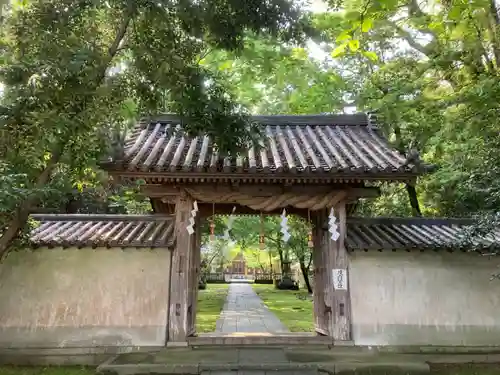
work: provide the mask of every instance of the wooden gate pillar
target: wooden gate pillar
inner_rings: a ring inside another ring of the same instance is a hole
[[[176,201],[175,212],[175,225],[176,245],[172,255],[169,305],[168,338],[167,346],[187,346],[187,342],[186,338],[189,333],[191,316],[191,311],[188,311],[189,305],[189,292],[192,282],[190,279],[190,271],[192,263],[193,249],[196,241],[195,234],[190,235],[186,228],[189,224],[189,220],[193,206],[193,199],[185,192],[182,190]]]
[[[347,251],[345,245],[345,241],[347,232],[346,219],[346,204],[343,200],[335,208],[335,215],[337,219],[340,236],[337,241],[330,240],[331,251],[333,255],[333,265],[334,273],[331,279],[335,278],[333,293],[334,318],[333,335],[335,341],[351,341],[351,310],[349,278],[348,257]]]
[[[316,332],[322,335],[330,336],[337,341],[345,341],[350,340],[351,334],[350,301],[347,280],[348,275],[347,264],[347,256],[345,246],[346,224],[346,215],[345,202],[341,201],[335,208],[335,214],[340,235],[338,241],[333,241],[328,230],[328,220],[329,211],[325,210],[318,211],[314,216],[314,229],[313,236],[315,245],[313,249],[314,279],[314,305],[315,327]],[[339,289],[333,288],[335,283]],[[334,276],[336,279],[334,284]]]
[[[188,313],[189,319],[187,336],[196,336],[196,318],[198,294],[201,269],[200,270],[201,262],[201,229],[200,227],[201,223],[199,211],[195,219],[195,232],[192,236],[194,237],[193,245],[191,248],[192,255],[190,258],[191,260],[189,282],[189,298]]]

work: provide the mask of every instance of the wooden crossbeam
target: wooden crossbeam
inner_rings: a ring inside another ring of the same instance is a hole
[[[279,194],[310,194],[312,195],[325,194],[338,190],[347,190],[349,200],[355,200],[361,198],[375,198],[380,196],[380,189],[376,187],[368,187],[330,184],[313,186],[309,185],[273,185],[267,184],[245,185],[217,184],[181,184],[177,185],[169,184],[147,184],[141,187],[141,192],[147,196],[153,198],[163,198],[166,200],[174,202],[174,200],[184,189],[205,190],[217,193],[226,193],[237,192],[257,197],[272,197]]]

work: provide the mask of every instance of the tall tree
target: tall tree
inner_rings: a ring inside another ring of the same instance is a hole
[[[221,51],[207,55],[202,62],[209,70],[216,72],[225,78],[239,102],[243,104],[255,114],[267,115],[274,114],[295,114],[330,113],[342,110],[346,103],[344,96],[348,89],[338,71],[330,69],[322,60],[311,58],[309,51],[305,47],[291,44],[277,44],[275,40],[260,37],[248,36],[246,47],[243,51],[233,52]]]
[[[270,257],[279,259],[282,271],[285,268],[283,263],[290,262],[298,262],[309,292],[312,292],[312,287],[309,282],[309,277],[312,264],[312,255],[311,250],[308,246],[308,234],[310,227],[306,220],[300,217],[291,215],[288,222],[291,238],[287,243],[283,242],[280,230],[280,218],[275,216],[265,216],[262,221],[258,216],[244,216],[237,218],[234,224],[232,234],[235,241],[245,250],[250,250],[250,255],[255,256],[260,251]],[[262,234],[265,239],[265,251],[259,249],[259,238]],[[266,257],[261,255],[259,264],[263,265]]]
[[[410,0],[391,0],[380,2],[368,0],[330,1],[331,10],[315,16],[313,25],[317,28],[315,53],[288,45],[277,45],[261,39],[249,45],[248,49],[237,55],[222,53],[211,55],[205,60],[208,68],[226,76],[229,83],[235,86],[237,97],[256,112],[271,113],[311,113],[340,111],[346,104],[356,106],[358,110],[376,110],[380,128],[395,146],[411,159],[420,153],[423,160],[438,165],[439,170],[420,179],[417,186],[382,186],[384,195],[375,202],[367,201],[358,206],[359,212],[368,215],[440,215],[469,216],[479,211],[494,211],[500,204],[500,155],[495,152],[500,142],[499,65],[498,13],[495,2],[490,0],[421,2]],[[317,53],[318,48],[323,50],[323,56]]]
[[[210,0],[205,1],[135,0],[45,0],[16,2],[5,12],[1,32],[0,80],[5,86],[0,111],[0,166],[7,195],[13,199],[0,208],[1,218],[0,258],[26,223],[30,211],[52,191],[53,176],[59,168],[65,168],[75,176],[81,175],[84,169],[96,164],[106,143],[114,139],[116,146],[115,157],[119,157],[123,146],[123,132],[130,114],[127,105],[131,97],[137,104],[136,113],[145,114],[169,110],[187,118],[185,130],[190,135],[204,133],[211,135],[222,153],[233,153],[255,140],[256,130],[246,114],[232,99],[217,77],[198,63],[209,49],[240,50],[244,45],[244,36],[250,33],[269,36],[283,41],[300,40],[308,26],[306,20],[293,3],[281,0],[263,1]]]
[[[376,110],[385,132],[398,148],[411,154],[413,148],[418,147],[424,159],[440,166],[439,170],[419,181],[422,187],[418,193],[424,214],[441,215],[470,215],[478,211],[495,209],[498,205],[498,173],[499,157],[492,150],[498,147],[500,106],[497,99],[499,86],[498,13],[494,1],[480,0],[470,2],[458,1],[419,2],[412,0],[382,2],[366,1],[343,1],[344,10],[324,14],[316,23],[322,28],[327,48],[335,59],[335,64],[345,67],[353,73],[343,74],[352,84],[353,96],[358,108]],[[371,205],[371,213],[401,213],[400,200],[382,198],[383,205]],[[402,195],[400,189],[388,189],[398,196]],[[344,20],[341,27],[334,21],[340,18]]]

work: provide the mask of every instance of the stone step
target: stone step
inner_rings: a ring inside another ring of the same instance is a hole
[[[240,333],[238,334],[231,334],[201,335],[197,337],[188,337],[188,344],[191,346],[217,346],[221,345],[242,346],[271,345],[284,346],[307,345],[323,345],[326,347],[333,345],[333,340],[331,337],[323,336],[318,336],[311,334],[304,335],[298,334],[285,334],[267,335],[255,333],[253,335]]]
[[[306,370],[300,369],[302,370],[249,370],[227,371],[220,370],[212,371],[202,371],[199,375],[317,375],[319,374],[317,369],[310,369]]]
[[[172,375],[176,374],[191,375],[238,375],[242,374],[251,375],[296,375],[337,374],[341,375],[368,374],[374,373],[381,374],[399,375],[428,374],[429,366],[424,359],[414,355],[353,352],[349,353],[344,351],[327,350],[309,346],[305,347],[261,347],[209,347],[174,349],[167,349],[150,353],[123,353],[105,362],[98,367],[98,371],[105,374],[128,375]]]
[[[309,375],[330,374],[347,375],[374,374],[397,375],[424,375],[429,374],[429,365],[424,362],[376,362],[338,362],[334,364],[305,364],[283,363],[251,364],[247,363],[233,364],[229,365],[225,364],[192,364],[172,365],[145,364],[110,366],[100,366],[97,371],[102,374],[111,375],[219,375]]]
[[[283,375],[290,374],[297,375],[301,374],[308,375],[314,375],[318,373],[318,365],[314,364],[296,364],[288,362],[284,362],[280,363],[268,363],[264,364],[256,363],[241,363],[234,365],[221,364],[209,365],[200,365],[200,374],[207,375],[243,375],[256,375],[260,374],[275,375]]]
[[[138,364],[116,365],[102,365],[98,367],[98,372],[102,374],[111,375],[145,375],[149,374],[162,375],[175,375],[179,374],[188,375],[259,375],[263,374],[268,375],[314,375],[318,374],[318,366],[314,364],[296,364],[288,362],[280,363],[244,363],[226,364],[222,363],[206,364]]]

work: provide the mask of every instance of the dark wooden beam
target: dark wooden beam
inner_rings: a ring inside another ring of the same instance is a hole
[[[159,214],[141,215],[117,214],[32,214],[31,217],[36,220],[41,221],[157,221],[172,220],[172,217],[167,214],[174,212],[165,212],[159,211]]]
[[[212,172],[208,173],[200,172],[192,172],[176,171],[172,172],[154,171],[125,171],[122,166],[113,166],[109,164],[103,168],[115,179],[132,180],[144,180],[150,183],[155,181],[157,183],[208,183],[219,182],[226,183],[239,180],[242,184],[249,183],[284,183],[288,182],[309,184],[330,183],[362,183],[365,181],[382,181],[415,183],[417,178],[422,173],[414,172],[363,173],[363,172],[345,174],[319,173],[289,173],[284,171],[280,173],[269,172],[265,173],[231,172]]]
[[[252,209],[246,206],[235,204],[215,204],[215,205],[208,203],[198,203],[200,217],[205,218],[212,216],[214,209],[216,215],[228,215],[232,213],[234,207],[236,207],[235,215],[260,215],[260,212]],[[158,198],[153,198],[152,200],[157,210],[157,213],[162,215],[175,214],[175,205],[163,202]],[[300,209],[293,207],[286,208],[288,214],[297,215],[307,218],[309,212],[305,209]],[[284,209],[278,209],[270,212],[265,212],[266,215],[280,215]]]
[[[327,194],[333,191],[340,190],[348,190],[348,199],[353,201],[362,198],[375,198],[381,195],[379,187],[370,187],[343,185],[339,184],[317,185],[292,185],[288,186],[282,185],[268,185],[264,184],[250,185],[207,184],[195,184],[189,185],[181,184],[177,185],[167,184],[148,184],[141,187],[141,192],[146,195],[152,198],[162,198],[168,201],[173,201],[181,192],[187,188],[191,188],[194,190],[206,189],[221,194],[235,192],[250,195],[256,197],[270,197],[281,194],[291,193],[301,195],[309,194],[314,195]]]

